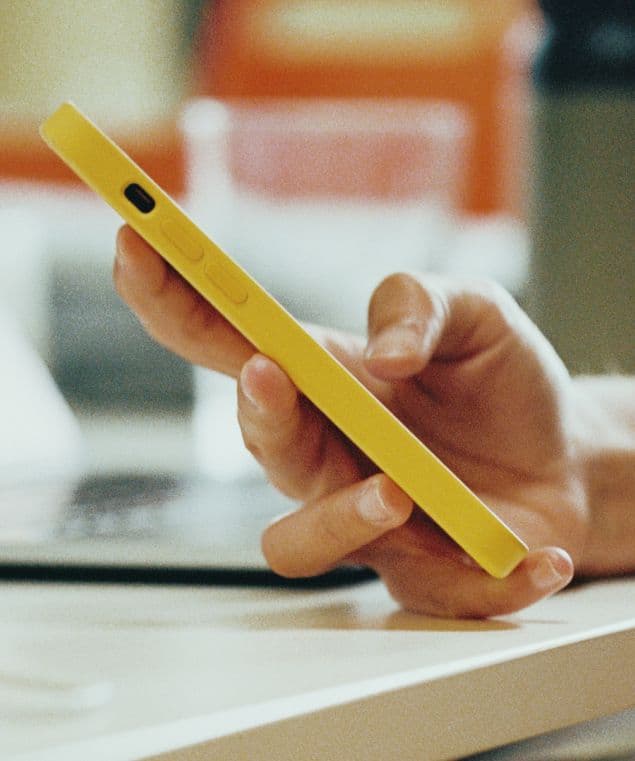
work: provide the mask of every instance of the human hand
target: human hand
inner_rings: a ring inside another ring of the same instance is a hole
[[[190,361],[239,377],[238,414],[246,443],[276,486],[305,505],[271,525],[263,536],[263,550],[274,571],[290,576],[313,575],[341,563],[361,563],[376,569],[397,601],[411,610],[445,616],[491,616],[520,609],[568,584],[575,560],[582,552],[588,519],[582,486],[571,445],[569,376],[551,347],[511,298],[499,288],[486,284],[463,284],[434,277],[394,275],[379,286],[369,307],[369,341],[322,330],[319,339],[530,545],[531,552],[509,577],[497,581],[483,572],[394,485],[301,396],[285,374],[274,363],[259,354],[127,227],[120,232],[115,279],[120,292],[155,338]]]

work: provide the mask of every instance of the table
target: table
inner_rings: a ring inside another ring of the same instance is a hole
[[[437,760],[455,758],[635,706],[635,577],[577,585],[520,613],[488,621],[452,621],[419,616],[400,610],[378,582],[330,590],[63,585],[4,583],[0,587],[0,758],[24,761],[122,761],[126,759],[273,761]]]

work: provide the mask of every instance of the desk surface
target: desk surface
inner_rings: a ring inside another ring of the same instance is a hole
[[[140,759],[297,760],[452,759],[635,705],[635,578],[580,585],[513,616],[489,621],[448,621],[417,616],[399,610],[377,582],[331,591],[306,591],[205,588],[165,588],[4,584],[0,585],[0,757],[67,761]]]

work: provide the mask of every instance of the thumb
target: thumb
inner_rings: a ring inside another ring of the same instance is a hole
[[[380,284],[371,297],[368,315],[368,342],[365,354],[366,367],[375,377],[391,380],[409,377],[420,373],[432,359],[451,362],[482,352],[494,344],[519,321],[516,313],[522,313],[513,298],[497,285],[486,281],[465,283],[436,276],[399,273],[388,277]]]

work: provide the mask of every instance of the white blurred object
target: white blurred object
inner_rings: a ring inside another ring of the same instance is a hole
[[[0,302],[14,314],[31,342],[40,353],[44,356],[48,342],[46,286],[47,266],[45,259],[46,236],[44,226],[40,216],[25,205],[14,205],[6,204],[0,210],[0,233],[2,237],[2,254],[0,258]]]
[[[220,482],[229,482],[241,479],[260,478],[261,468],[245,447],[236,416],[236,382],[232,379],[199,367],[194,376],[196,401],[192,415],[192,426],[193,444],[197,467],[200,472]]]
[[[448,275],[492,279],[498,282],[513,294],[519,294],[526,285],[529,272],[529,259],[530,255],[528,231],[523,223],[511,217],[502,215],[495,215],[488,217],[463,218],[455,228],[453,238],[446,252],[432,263],[435,270]]]
[[[73,478],[79,473],[82,456],[82,444],[79,427],[72,413],[54,383],[43,362],[21,333],[15,321],[9,313],[3,312],[0,304],[0,354],[3,360],[3,371],[0,375],[0,483],[4,486],[26,481],[49,478]]]

